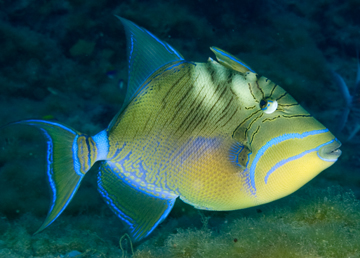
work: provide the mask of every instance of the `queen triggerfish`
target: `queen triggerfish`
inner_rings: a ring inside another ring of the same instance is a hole
[[[114,213],[123,221],[133,241],[138,241],[149,235],[168,215],[178,197],[185,202],[199,209],[216,210],[235,210],[267,203],[291,194],[335,162],[341,154],[340,143],[331,132],[300,106],[283,88],[258,74],[238,58],[216,47],[210,47],[217,61],[211,58],[205,63],[187,61],[177,50],[148,31],[123,18],[118,17],[124,26],[127,38],[128,66],[128,79],[125,100],[121,109],[106,129],[93,136],[86,135],[58,122],[43,120],[24,120],[13,124],[28,125],[40,129],[47,142],[47,173],[52,192],[52,200],[49,212],[38,232],[50,225],[63,211],[72,199],[85,175],[95,162],[100,162],[98,177],[98,190]]]

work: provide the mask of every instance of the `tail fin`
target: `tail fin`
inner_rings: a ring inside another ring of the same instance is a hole
[[[44,222],[35,234],[41,231],[51,224],[64,210],[71,200],[79,187],[81,181],[86,173],[97,160],[106,159],[108,147],[107,140],[107,134],[105,130],[92,137],[84,135],[66,126],[59,123],[41,120],[25,120],[12,124],[28,125],[33,126],[41,130],[47,141],[47,171],[52,193],[52,200],[50,209]]]

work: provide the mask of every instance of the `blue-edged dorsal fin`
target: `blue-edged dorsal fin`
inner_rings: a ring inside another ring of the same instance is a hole
[[[128,68],[128,80],[127,91],[123,106],[125,107],[134,97],[138,90],[149,76],[164,65],[175,61],[184,60],[181,54],[168,44],[160,40],[147,30],[138,26],[132,22],[119,16],[115,16],[123,23],[125,29],[127,40]]]
[[[167,216],[175,203],[176,197],[170,199],[155,197],[147,193],[141,189],[143,187],[136,188],[129,183],[125,181],[121,172],[117,166],[117,164],[110,161],[103,161],[101,164],[98,179],[98,190],[105,200],[105,201],[113,211],[125,224],[133,241],[138,241],[149,235]]]
[[[248,65],[239,59],[227,52],[216,47],[210,47],[211,50],[215,55],[219,63],[224,66],[230,69],[243,73],[245,73],[249,71],[254,72]]]

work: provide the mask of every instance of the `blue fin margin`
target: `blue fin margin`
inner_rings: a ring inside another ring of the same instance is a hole
[[[118,16],[116,16],[122,23],[126,32],[128,61],[128,82],[127,91],[123,106],[126,107],[136,94],[148,77],[161,67],[171,62],[184,60],[183,56],[167,43],[162,41],[145,29],[138,26],[134,23],[128,20]]]
[[[124,223],[133,241],[139,241],[146,237],[167,217],[174,205],[176,198],[166,199],[155,197],[137,188],[133,187],[123,179],[121,173],[116,167],[115,163],[108,161],[103,161],[101,164],[98,176],[98,190],[110,208]]]
[[[84,175],[80,171],[76,171],[75,167],[76,167],[73,150],[73,143],[78,134],[78,132],[60,123],[42,120],[35,120],[36,119],[16,122],[8,125],[26,125],[38,128],[47,141],[47,172],[52,194],[51,199],[51,205],[47,217],[39,229],[35,233],[35,235],[50,225],[64,210],[72,199],[79,187]]]

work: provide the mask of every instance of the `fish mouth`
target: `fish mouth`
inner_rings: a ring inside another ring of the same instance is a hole
[[[339,158],[342,153],[343,152],[339,149],[341,145],[341,143],[336,139],[334,139],[334,140],[323,146],[318,150],[318,155],[322,160],[331,162],[335,162]]]

